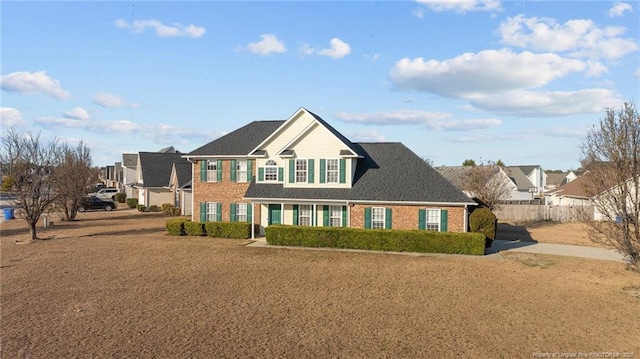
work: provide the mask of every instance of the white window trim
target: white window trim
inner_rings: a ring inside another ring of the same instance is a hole
[[[309,167],[308,159],[295,159],[294,162],[295,167],[294,169],[295,183],[308,183]],[[305,167],[304,171],[300,170],[298,170],[298,161],[300,161],[300,162],[304,161]],[[300,173],[304,172],[304,180],[300,180],[298,179],[298,175],[299,171]]]
[[[207,160],[206,178],[206,182],[217,182],[217,160],[209,160],[208,162]],[[210,166],[214,167],[214,169],[210,169]]]
[[[279,170],[277,163],[273,160],[267,160],[264,166],[264,182],[279,182],[278,174]],[[267,179],[267,170],[275,170],[275,179]]]
[[[427,208],[425,212],[425,229],[427,230],[435,231],[432,229],[428,229],[430,224],[434,224],[437,226],[437,230],[434,230],[440,233],[441,229],[441,210],[439,209]],[[429,219],[429,213],[431,212],[435,212],[437,213],[437,217],[435,222],[430,222]]]
[[[384,207],[372,207],[371,212],[371,228],[374,229],[385,229],[386,221],[386,208]],[[375,220],[375,212],[377,211],[381,211],[381,220],[379,219]],[[373,224],[378,222],[382,222],[382,226],[381,227],[377,227]]]
[[[340,179],[340,160],[338,159],[332,158],[330,159],[325,159],[325,183],[339,183]],[[329,161],[336,161],[337,166],[335,170],[331,170],[332,173],[335,173],[335,181],[329,181],[329,172],[330,174],[329,165]]]
[[[238,222],[246,222],[248,221],[248,217],[247,208],[248,204],[243,202],[239,202],[237,203],[236,204],[236,216],[235,220]],[[240,219],[240,216],[244,216],[243,220]]]
[[[248,175],[247,177],[248,169],[247,160],[245,159],[238,159],[240,160],[236,160],[236,182],[244,183],[248,182],[247,181]],[[241,174],[244,174],[244,179],[241,179]],[[243,164],[244,166],[241,165]]]
[[[206,221],[209,222],[215,222],[217,219],[217,202],[206,202]]]
[[[312,223],[313,217],[313,206],[311,205],[298,205],[298,225],[303,226],[311,226],[314,224]],[[308,208],[308,216],[303,216],[303,208]],[[309,224],[302,224],[302,219],[304,218],[308,218],[309,220]]]
[[[343,215],[342,206],[329,206],[329,226],[332,227],[342,227],[343,220],[342,215]],[[334,220],[336,219],[338,220],[338,224],[339,225],[335,226],[332,224],[332,220]],[[337,217],[333,216],[333,213],[338,213]]]

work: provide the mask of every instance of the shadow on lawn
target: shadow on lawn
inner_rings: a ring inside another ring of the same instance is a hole
[[[507,250],[529,246],[538,243],[533,238],[525,226],[506,223],[498,223],[496,238],[490,247],[485,249],[485,254],[492,254]]]

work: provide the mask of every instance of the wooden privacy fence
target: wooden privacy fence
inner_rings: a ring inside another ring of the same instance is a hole
[[[561,206],[546,205],[510,204],[503,204],[498,210],[493,210],[499,221],[508,221],[523,222],[549,220],[563,222],[577,221],[583,218],[593,219],[593,206],[589,205]]]

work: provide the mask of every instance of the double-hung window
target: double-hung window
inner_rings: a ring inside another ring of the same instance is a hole
[[[246,222],[248,221],[247,216],[247,203],[237,203],[236,206],[236,221],[239,222]]]
[[[236,181],[239,182],[247,182],[247,160],[237,160],[236,163]]]
[[[329,209],[329,225],[332,227],[341,227],[343,223],[342,216],[342,206],[330,206]]]
[[[297,183],[306,183],[307,181],[307,160],[305,159],[296,159],[295,162],[295,178]]]
[[[326,162],[326,183],[338,183],[339,181],[339,159],[327,159]]]
[[[440,231],[440,217],[441,211],[438,209],[427,209],[426,212],[426,218],[425,229],[431,231]]]
[[[209,222],[213,222],[217,221],[217,207],[218,207],[216,202],[206,202],[206,221]]]
[[[312,222],[312,206],[310,205],[299,205],[298,210],[298,224],[302,226],[311,226]]]
[[[273,160],[268,160],[265,165],[264,170],[264,180],[267,181],[274,182],[278,181],[278,168],[276,162]]]
[[[215,160],[209,160],[211,161],[207,161],[206,180],[208,182],[216,182],[217,180],[217,169],[218,171],[217,165],[217,161]]]
[[[385,227],[385,210],[387,210],[383,207],[372,207],[371,210],[371,228],[376,229],[384,229]]]

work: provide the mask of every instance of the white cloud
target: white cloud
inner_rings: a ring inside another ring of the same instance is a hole
[[[354,142],[383,142],[387,140],[384,135],[373,129],[361,129],[359,130],[344,131],[344,134]]]
[[[21,71],[19,72],[14,72],[0,77],[0,86],[2,90],[24,94],[46,94],[61,99],[68,99],[71,97],[69,92],[61,88],[59,81],[48,76],[46,71],[29,72],[25,71]]]
[[[422,8],[418,8],[414,10],[412,14],[416,17],[420,19],[422,19],[424,16],[424,9]]]
[[[64,113],[64,117],[68,119],[70,119],[81,120],[86,121],[90,119],[90,117],[87,111],[81,107],[76,107],[71,110]]]
[[[640,78],[640,67],[639,69],[635,71],[634,75],[636,78]]]
[[[173,26],[164,25],[158,20],[153,19],[151,20],[136,20],[131,23],[123,19],[119,19],[115,21],[115,25],[117,28],[130,29],[134,33],[143,33],[147,27],[155,30],[156,34],[160,37],[185,37],[198,38],[204,35],[206,31],[204,27],[199,27],[192,24],[185,26],[178,23],[174,23]]]
[[[103,107],[113,108],[114,107],[137,107],[137,104],[132,104],[128,103],[125,99],[118,95],[113,94],[105,92],[101,92],[94,95],[93,102]]]
[[[608,72],[608,68],[601,63],[596,61],[587,61],[588,68],[585,74],[589,77],[597,77],[603,74]]]
[[[18,127],[23,126],[26,124],[20,111],[14,108],[6,107],[0,107],[0,127],[6,129],[12,127]]]
[[[330,48],[320,49],[315,48],[305,43],[297,50],[304,55],[310,55],[315,54],[323,56],[327,56],[334,59],[338,59],[348,55],[351,51],[350,45],[338,38],[334,38],[330,40]],[[373,61],[377,60],[376,54],[372,57],[374,57]]]
[[[621,2],[616,2],[609,11],[609,17],[618,17],[623,16],[626,11],[633,11],[633,9],[631,5],[627,3]]]
[[[526,134],[538,137],[540,136],[555,137],[576,138],[583,139],[587,136],[588,130],[587,128],[574,128],[556,127],[551,128],[539,129],[531,129],[526,131]]]
[[[600,113],[607,107],[620,107],[623,101],[615,97],[610,89],[584,89],[576,91],[559,91],[537,92],[518,90],[494,94],[477,95],[470,101],[474,107],[505,115],[512,115],[538,117],[553,116],[559,116],[588,113]]]
[[[469,97],[476,93],[493,93],[525,88],[535,88],[543,86],[554,80],[565,76],[573,72],[585,71],[588,67],[585,62],[574,59],[569,59],[550,53],[537,54],[529,52],[514,53],[507,49],[500,50],[487,50],[476,53],[466,53],[451,59],[442,61],[404,58],[398,61],[390,71],[390,78],[396,88],[404,90],[424,91],[447,97]]]
[[[602,58],[613,59],[619,58],[627,54],[638,50],[638,45],[636,41],[625,39],[621,37],[625,32],[626,28],[610,26],[600,28],[590,20],[580,19],[569,20],[563,24],[558,24],[555,19],[534,17],[526,18],[523,14],[509,18],[501,24],[497,32],[501,35],[501,42],[507,45],[532,49],[538,51],[546,51],[567,53],[567,56],[576,57]]]
[[[444,11],[454,11],[458,13],[464,13],[474,11],[492,11],[501,9],[500,1],[496,0],[417,0],[417,2],[427,7],[433,11],[439,12]]]
[[[286,52],[286,48],[284,43],[278,39],[276,35],[272,34],[261,34],[259,37],[262,39],[258,42],[248,43],[247,48],[250,52],[265,56],[274,53],[282,53]]]
[[[459,131],[466,131],[494,127],[500,125],[501,121],[497,119],[481,119],[449,120],[452,114],[413,110],[397,110],[397,111],[370,113],[349,113],[341,112],[336,114],[336,118],[344,122],[371,125],[419,125],[434,130]]]

